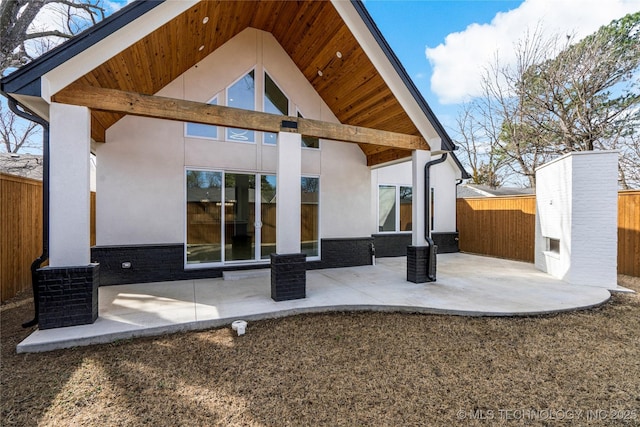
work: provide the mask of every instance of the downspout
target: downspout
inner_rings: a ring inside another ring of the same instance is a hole
[[[430,170],[431,166],[444,162],[447,158],[449,152],[445,152],[438,159],[427,162],[424,167],[425,181],[425,197],[424,222],[425,226],[424,235],[425,240],[431,244],[430,239],[431,230],[430,217]]]
[[[49,245],[49,201],[50,197],[49,190],[49,122],[30,112],[20,110],[15,99],[8,97],[8,103],[10,110],[23,119],[39,124],[43,127],[43,207],[42,252],[40,256],[33,261],[30,268],[31,270],[32,284],[35,314],[32,320],[22,324],[22,327],[27,328],[38,324],[39,303],[37,270],[48,259]]]

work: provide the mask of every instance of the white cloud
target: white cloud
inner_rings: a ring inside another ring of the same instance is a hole
[[[450,34],[446,37],[445,42],[434,48],[427,48],[425,53],[433,68],[431,80],[431,88],[442,104],[453,104],[480,95],[480,82],[482,70],[491,62],[497,51],[502,60],[513,60],[513,44],[523,37],[528,30],[533,32],[539,24],[544,33],[550,36],[556,34],[575,34],[578,39],[594,32],[601,26],[628,13],[637,11],[640,7],[639,0],[525,0],[519,7],[510,11],[498,13],[489,24],[471,24],[464,31]]]

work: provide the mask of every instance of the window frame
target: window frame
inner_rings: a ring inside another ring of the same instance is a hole
[[[413,207],[413,186],[409,184],[383,183],[382,182],[377,184],[376,213],[376,225],[378,229],[375,234],[408,234],[412,233],[412,230],[404,231],[400,229],[401,214],[400,209],[401,200],[400,195],[400,187],[407,187],[412,189],[412,197],[411,201]],[[379,231],[380,223],[380,187],[395,187],[395,212],[394,231]]]
[[[322,241],[321,226],[322,223],[321,218],[322,193],[321,189],[322,185],[321,175],[307,174],[301,174],[301,178],[313,178],[318,180],[318,215],[317,222],[318,226],[317,230],[318,238],[318,256],[305,257],[307,261],[317,261],[321,260],[321,239]],[[302,228],[301,230],[301,241],[302,239]],[[302,193],[302,185],[300,188]],[[302,205],[302,199],[301,201],[301,207]],[[302,240],[300,243],[302,244]]]
[[[244,72],[237,78],[224,88],[224,106],[229,107],[229,89],[243,79],[250,73],[253,71],[254,75],[254,106],[253,110],[246,110],[249,111],[259,111],[255,108],[258,106],[258,82],[256,78],[257,70],[258,67],[254,64],[251,68]],[[247,144],[258,144],[258,139],[262,138],[261,132],[251,130],[247,129],[247,131],[252,132],[254,136],[253,141],[245,141],[228,138],[228,131],[231,129],[237,129],[244,130],[241,128],[227,127],[223,127],[224,135],[223,141],[228,142]]]
[[[290,96],[286,93],[278,83],[271,75],[272,74],[267,71],[266,67],[263,67],[262,79],[262,102],[261,111],[266,113],[266,102],[267,98],[266,93],[266,86],[267,76],[287,99],[287,113],[284,115],[288,116],[291,109],[291,104],[292,104]],[[277,132],[275,132],[276,136],[276,142],[273,144],[265,142],[266,141],[265,134],[271,133],[273,132],[260,132],[263,146],[264,145],[272,147],[277,147]]]
[[[322,145],[322,143],[321,138],[317,138],[318,142],[318,148],[305,146],[300,147],[304,150],[320,150]],[[299,107],[296,106],[296,117],[303,118],[304,120],[305,116],[300,110]],[[304,135],[301,135],[301,139],[304,138]]]
[[[199,123],[188,122],[184,122],[184,137],[187,138],[202,139],[216,141],[220,141],[220,135],[221,129],[224,133],[224,127],[216,125],[203,125],[206,126],[211,126],[216,128],[216,137],[205,136],[197,135],[190,135],[188,132],[188,124],[197,124]],[[215,94],[211,99],[206,102],[209,105],[221,105],[219,102],[219,97],[224,91]],[[210,104],[215,100],[216,100],[216,104]]]

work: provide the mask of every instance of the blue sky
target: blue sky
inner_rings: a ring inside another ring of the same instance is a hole
[[[601,26],[628,13],[640,10],[640,0],[397,0],[363,0],[369,12],[412,79],[444,126],[454,138],[455,122],[461,103],[479,94],[479,79],[482,68],[487,66],[498,51],[505,64],[513,59],[513,44],[525,35],[525,31],[540,27],[545,35],[562,34],[574,34],[577,40],[595,31]],[[54,27],[55,16],[40,13],[37,20],[39,25]],[[130,0],[105,0],[105,4],[112,13]]]
[[[529,31],[539,28],[544,36],[574,34],[577,40],[596,31],[599,27],[625,15],[640,10],[640,0],[412,0],[365,0],[365,5],[402,64],[437,116],[453,137],[455,122],[461,103],[479,95],[479,80],[482,69],[487,66],[497,53],[504,63],[510,63],[514,57],[513,45]]]
[[[426,47],[434,47],[444,43],[447,36],[452,33],[464,31],[468,26],[475,23],[479,24],[490,23],[497,13],[511,10],[521,5],[522,0],[509,1],[505,0],[474,1],[452,0],[426,0],[422,1],[410,0],[367,0],[365,4],[367,9],[404,67],[437,116],[448,129],[454,125],[458,108],[457,104],[441,104],[436,95],[431,89],[430,79],[432,75],[433,69],[425,54]]]

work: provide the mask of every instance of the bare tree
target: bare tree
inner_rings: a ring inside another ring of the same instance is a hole
[[[49,49],[63,40],[71,37],[91,25],[104,18],[105,10],[102,5],[102,0],[5,0],[0,5],[0,38],[2,42],[0,49],[0,70],[3,74],[7,68],[18,67],[32,60],[34,55],[38,55]],[[42,13],[49,13],[53,21],[54,28],[48,28],[35,23],[37,16]]]
[[[638,167],[637,145],[640,131],[640,12],[628,15],[601,28],[595,33],[578,42],[571,36],[544,39],[539,27],[515,45],[516,62],[505,66],[499,57],[485,70],[483,81],[483,95],[474,101],[473,121],[482,125],[482,138],[490,141],[493,145],[492,151],[504,159],[508,168],[526,178],[530,186],[535,186],[535,169],[550,159],[572,151],[618,149],[622,154],[620,164],[620,183],[623,188],[635,185]],[[478,138],[467,127],[464,139]]]
[[[25,148],[36,148],[40,146],[36,144],[30,139],[41,131],[36,123],[21,120],[8,109],[4,105],[0,104],[0,142],[4,150],[8,153],[16,153]]]
[[[504,178],[507,173],[505,159],[500,153],[495,128],[490,121],[493,117],[484,115],[477,102],[473,102],[464,104],[456,120],[456,144],[464,155],[463,160],[472,172],[471,183],[486,185],[495,188],[501,186]]]
[[[7,71],[24,65],[62,42],[104,18],[105,9],[101,0],[3,0],[0,5],[0,75],[4,75]],[[26,148],[41,149],[40,145],[30,140],[39,131],[34,124],[15,117],[3,100],[0,104],[0,150],[15,153]]]

